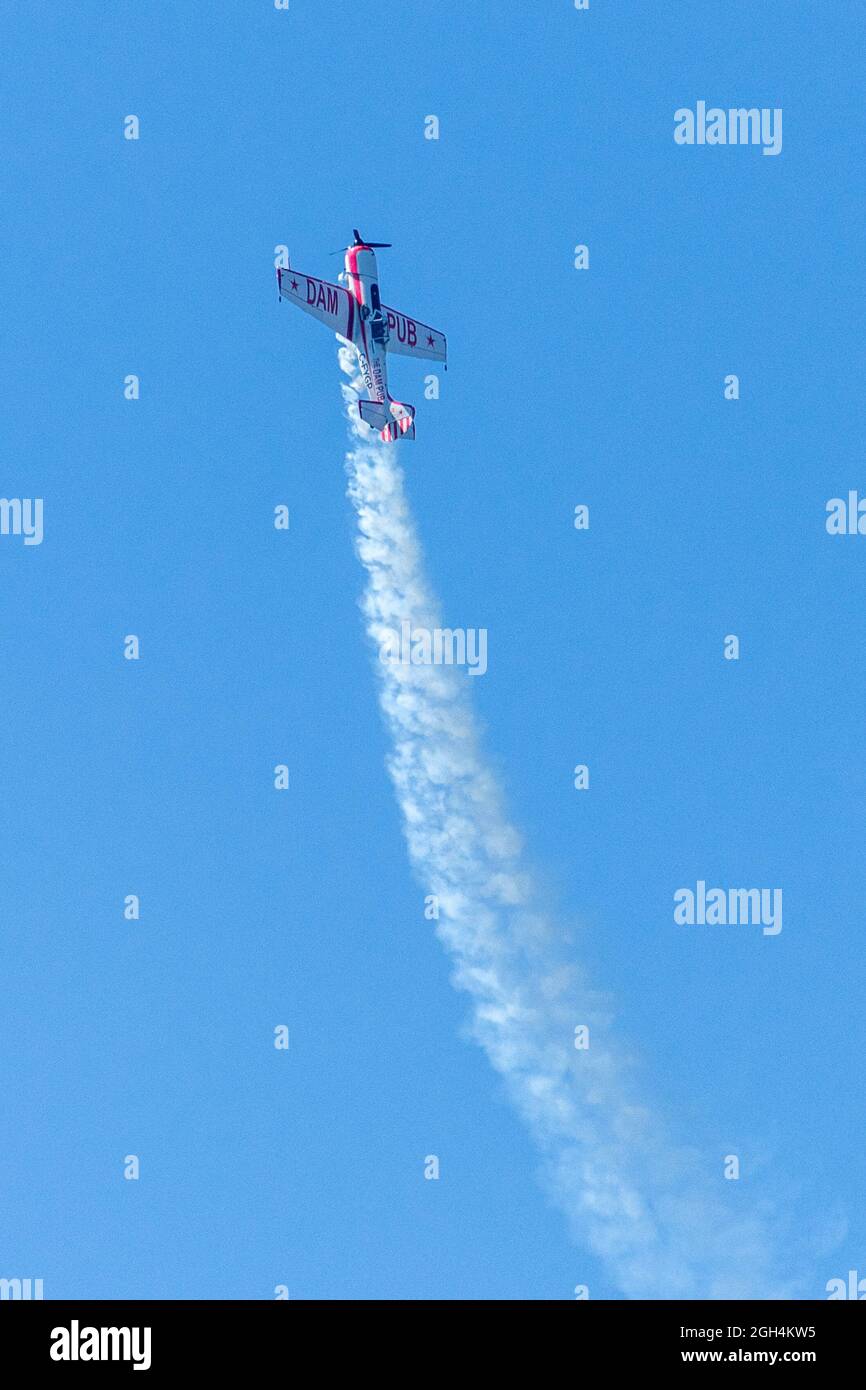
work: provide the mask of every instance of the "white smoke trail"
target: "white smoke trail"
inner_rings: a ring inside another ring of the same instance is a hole
[[[565,1213],[575,1234],[604,1260],[616,1284],[628,1298],[791,1297],[793,1287],[773,1275],[769,1234],[762,1219],[736,1212],[739,1202],[712,1192],[707,1162],[669,1142],[656,1118],[632,1097],[627,1066],[612,1047],[601,1002],[566,957],[564,935],[534,907],[535,887],[522,862],[521,842],[504,813],[500,789],[484,762],[467,691],[468,678],[454,667],[381,664],[380,701],[394,745],[388,766],[401,806],[412,865],[426,891],[439,897],[437,933],[453,959],[455,984],[472,998],[472,1033],[483,1047],[540,1149],[544,1185]],[[339,362],[353,384],[343,387],[356,442],[347,457],[348,491],[359,521],[358,553],[368,576],[362,606],[370,639],[378,649],[404,621],[431,630],[443,625],[424,575],[421,552],[404,493],[398,446],[374,443],[351,409],[360,388],[353,353],[342,347]],[[574,1049],[575,1025],[590,1024],[591,1048]]]

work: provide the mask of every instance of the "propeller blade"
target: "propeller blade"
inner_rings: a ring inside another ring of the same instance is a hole
[[[362,245],[378,249],[391,249],[392,243],[367,242],[364,241],[357,229],[353,229],[355,237],[355,245]],[[327,254],[332,255],[345,254],[346,250],[352,248],[339,248]]]

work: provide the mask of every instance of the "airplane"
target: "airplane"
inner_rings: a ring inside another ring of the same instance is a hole
[[[278,295],[320,320],[355,347],[363,380],[370,398],[358,400],[359,417],[386,442],[415,438],[415,407],[393,399],[388,392],[387,353],[392,353],[436,360],[446,364],[446,338],[438,331],[381,303],[375,249],[389,247],[388,243],[366,242],[354,228],[355,241],[345,252],[345,288],[288,268],[277,268]]]

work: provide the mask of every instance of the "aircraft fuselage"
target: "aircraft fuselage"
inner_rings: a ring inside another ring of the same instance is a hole
[[[345,258],[346,285],[356,302],[359,330],[356,336],[356,345],[361,373],[372,400],[389,401],[386,358],[389,330],[387,317],[382,308],[380,299],[376,256],[371,248],[361,244],[348,248]]]

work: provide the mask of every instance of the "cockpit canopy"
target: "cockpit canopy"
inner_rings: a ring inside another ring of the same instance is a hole
[[[372,314],[370,318],[370,327],[372,338],[376,343],[384,345],[388,340],[389,336],[387,319],[381,308],[377,308]]]

